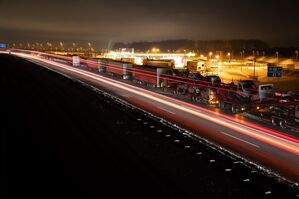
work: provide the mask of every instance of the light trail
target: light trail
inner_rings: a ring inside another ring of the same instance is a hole
[[[190,106],[188,103],[175,99],[153,92],[128,84],[119,81],[104,77],[100,75],[79,69],[62,64],[46,60],[29,55],[21,55],[21,56],[41,61],[55,66],[74,73],[82,75],[89,78],[123,90],[162,104],[173,108],[196,116],[225,127],[248,136],[282,149],[290,152],[294,154],[299,155],[298,139],[290,137],[286,140],[286,136],[273,137],[273,135],[263,131],[259,129],[256,130],[250,127],[245,126],[244,124],[240,124],[235,121],[225,120],[221,118],[214,116],[219,116],[219,114],[215,114],[214,112],[206,110],[198,106],[194,111],[194,105]],[[182,106],[179,104],[184,104],[188,106]],[[198,108],[204,112],[197,111]],[[214,114],[211,116],[206,113]]]
[[[228,91],[234,93],[240,93],[240,91],[230,89],[211,85],[211,82],[205,80],[193,79],[188,77],[174,76],[167,74],[161,74],[160,79],[168,80],[170,84],[171,83],[181,83],[194,86],[200,87],[204,87],[217,90]],[[66,60],[70,62],[72,61],[72,57],[54,54],[26,50],[22,50],[16,49],[16,51],[18,51],[35,54],[39,56],[47,56],[53,58],[57,58]],[[141,74],[145,76],[156,78],[157,73],[153,71],[148,71],[140,69],[134,68],[128,68],[127,71],[134,73]],[[99,63],[98,61],[84,59],[80,57],[80,62],[88,64],[91,68],[96,69]],[[111,64],[107,64],[108,67],[120,71],[124,70],[122,68],[116,65]],[[283,104],[292,105],[298,105],[299,103],[299,102],[289,102]],[[268,100],[278,101],[278,99],[274,97],[267,97]],[[250,93],[252,94],[245,94],[253,97],[259,97],[259,94],[254,94]],[[248,88],[246,89],[254,92],[258,92],[258,89],[252,89]],[[268,105],[276,106],[280,106],[282,104],[276,103],[277,104],[272,103]],[[229,87],[237,89],[237,85],[229,85]],[[271,92],[264,92],[266,93],[270,93],[271,95]],[[267,104],[262,104],[265,105]]]

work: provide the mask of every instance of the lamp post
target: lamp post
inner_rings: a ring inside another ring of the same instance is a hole
[[[255,51],[253,49],[253,64],[254,70],[253,77],[255,80]]]
[[[277,60],[277,64],[278,66],[279,58],[279,53],[280,52],[276,51]]]
[[[211,61],[211,56],[214,54],[211,52],[209,52],[209,58]]]
[[[229,64],[231,60],[231,54],[232,53],[228,52],[227,55],[229,58]]]
[[[296,57],[297,63],[298,61],[298,50],[295,50]]]
[[[60,42],[61,50],[62,52],[63,48],[63,42]]]
[[[91,58],[92,54],[91,47],[91,43],[89,41],[88,43],[88,51],[87,52],[88,56],[90,56]]]
[[[76,43],[73,42],[73,51],[76,51]]]

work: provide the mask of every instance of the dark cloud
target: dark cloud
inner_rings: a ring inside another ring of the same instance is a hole
[[[13,41],[35,41],[58,40],[83,42],[92,41],[100,48],[105,47],[110,43],[114,41],[155,40],[183,38],[194,39],[245,39],[254,38],[261,39],[276,45],[299,45],[298,37],[299,33],[297,8],[298,0],[252,0],[248,1],[234,0],[219,0],[209,1],[191,0],[187,1],[153,0],[144,1],[140,0],[123,0],[119,1],[91,0],[78,1],[56,0],[47,1],[35,0],[0,0],[0,40]]]

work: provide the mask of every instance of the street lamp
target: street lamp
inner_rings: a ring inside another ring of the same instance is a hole
[[[209,52],[209,56],[211,60],[211,56],[214,54],[211,52]]]
[[[243,49],[241,52],[240,50],[241,58],[243,60],[245,53],[245,51]]]
[[[231,53],[229,52],[228,51],[227,55],[229,58],[229,63],[231,60]]]
[[[296,57],[297,63],[298,61],[298,50],[295,50]]]
[[[63,48],[63,42],[60,42],[61,50],[62,52]]]
[[[280,52],[276,51],[277,60],[277,64],[278,66],[279,58],[279,53]]]
[[[253,49],[253,64],[254,70],[253,77],[255,80],[255,51]]]

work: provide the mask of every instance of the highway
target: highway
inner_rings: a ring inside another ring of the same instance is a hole
[[[252,162],[269,169],[271,173],[278,175],[294,182],[299,182],[299,143],[298,139],[279,134],[271,130],[250,124],[245,123],[229,117],[186,102],[156,93],[136,86],[105,77],[101,75],[63,64],[43,59],[39,57],[27,54],[13,53],[18,56],[26,59],[39,65],[60,73],[70,78],[81,81],[101,90],[104,90],[128,102],[157,116],[165,119],[183,128],[188,130],[198,137],[206,139]]]

